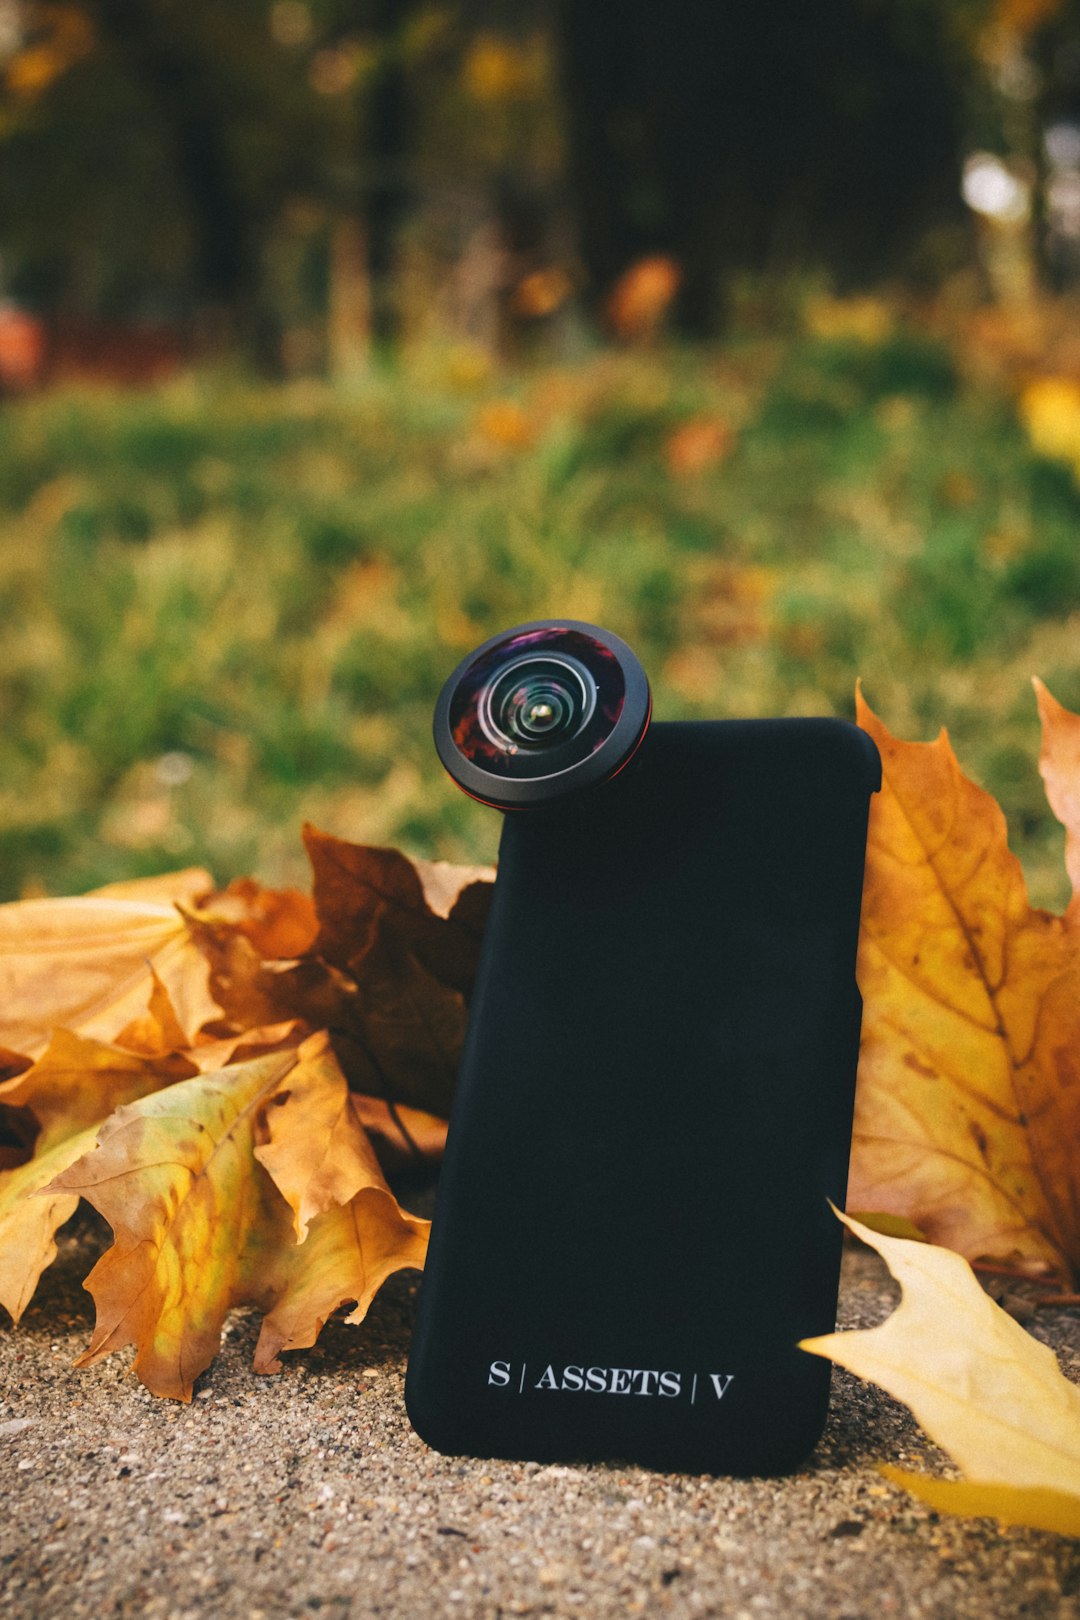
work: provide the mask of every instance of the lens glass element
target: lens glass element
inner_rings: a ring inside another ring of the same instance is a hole
[[[499,748],[548,749],[562,745],[576,736],[591,719],[596,704],[596,687],[587,668],[571,656],[528,654],[510,664],[481,695],[479,714],[480,724],[490,741]]]
[[[603,744],[619,719],[625,699],[625,681],[618,661],[605,645],[580,631],[553,625],[514,634],[479,656],[467,669],[454,690],[448,718],[454,743],[465,759],[494,774],[521,779],[555,774],[579,763]]]

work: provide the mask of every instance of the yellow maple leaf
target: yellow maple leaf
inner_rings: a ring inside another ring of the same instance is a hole
[[[880,1235],[850,1217],[840,1216],[847,1227],[882,1256],[903,1290],[900,1305],[885,1323],[873,1329],[830,1334],[800,1341],[802,1349],[828,1358],[907,1404],[929,1436],[948,1453],[966,1477],[962,1481],[940,1480],[887,1467],[886,1474],[938,1509],[992,1517],[1080,1537],[1080,1390],[1064,1377],[1051,1350],[1036,1340],[987,1296],[963,1258],[934,1245]]]
[[[1080,1086],[1074,1083],[1080,1039],[1080,970],[1073,940],[1062,919],[1030,907],[1019,863],[1008,849],[1004,817],[994,800],[962,774],[944,732],[931,744],[909,744],[892,737],[859,695],[859,723],[872,734],[882,758],[883,786],[871,807],[858,977],[865,1004],[848,1202],[855,1207],[905,1217],[930,1237],[971,1258],[1005,1258],[1065,1277],[1080,1265],[1080,1234],[1074,1145],[1080,1135]]]
[[[92,1146],[99,1126],[113,1110],[196,1072],[195,1065],[180,1054],[159,1054],[152,1058],[57,1030],[43,1056],[24,1073],[0,1085],[0,1105],[29,1109],[40,1127],[32,1160],[0,1174],[0,1300],[17,1323],[30,1301],[42,1273],[56,1256],[55,1232],[75,1211],[79,1195],[69,1192],[42,1193],[54,1179]]]
[[[97,1144],[51,1181],[48,1192],[86,1197],[113,1226],[114,1242],[85,1282],[97,1305],[95,1330],[80,1365],[90,1365],[115,1348],[134,1344],[136,1373],[154,1393],[190,1401],[194,1380],[216,1354],[227,1310],[244,1304],[270,1311],[260,1353],[260,1370],[272,1370],[278,1350],[313,1343],[327,1315],[342,1302],[357,1301],[351,1320],[360,1320],[378,1286],[393,1269],[422,1264],[428,1224],[399,1211],[365,1139],[334,1137],[331,1107],[345,1089],[324,1033],[291,1050],[261,1055],[182,1081],[115,1111],[99,1130]],[[321,1177],[304,1143],[304,1104],[318,1099],[321,1087],[328,1093],[321,1141],[334,1144],[334,1175]],[[302,1246],[295,1241],[293,1213],[273,1178],[277,1177],[295,1203],[297,1225],[312,1228]],[[269,1174],[254,1156],[259,1141],[273,1147]],[[277,1141],[265,1118],[275,1117]]]
[[[152,1392],[190,1400],[193,1381],[217,1353],[224,1318],[233,1305],[272,1303],[276,1254],[293,1241],[288,1208],[264,1173],[252,1174],[254,1114],[299,1060],[291,1053],[267,1055],[190,1079],[114,1112],[99,1133],[97,1145],[58,1176],[49,1189],[86,1197],[112,1225],[114,1241],[84,1283],[95,1299],[96,1321],[91,1343],[78,1365],[91,1365],[111,1350],[133,1343],[136,1349],[135,1371]]]

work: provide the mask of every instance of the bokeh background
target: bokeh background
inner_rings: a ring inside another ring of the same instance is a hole
[[[597,620],[627,637],[649,666],[663,717],[852,712],[855,678],[894,731],[928,738],[946,723],[966,767],[1001,798],[1037,900],[1064,900],[1061,842],[1039,784],[1032,673],[1080,709],[1080,0],[621,0],[618,6],[535,0],[0,0],[0,878],[5,896],[60,893],[193,862],[274,882],[304,880],[299,824],[305,817],[342,836],[459,860],[492,856],[499,822],[446,784],[430,749],[430,710],[445,673],[479,640],[513,622],[550,613]]]

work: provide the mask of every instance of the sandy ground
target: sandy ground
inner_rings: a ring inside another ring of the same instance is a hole
[[[837,1372],[827,1435],[803,1472],[789,1479],[744,1481],[659,1475],[628,1467],[549,1467],[445,1458],[428,1450],[407,1425],[401,1390],[417,1285],[413,1274],[393,1279],[359,1329],[331,1322],[315,1351],[292,1357],[281,1377],[258,1379],[250,1369],[256,1324],[240,1315],[190,1407],[154,1399],[130,1375],[130,1353],[79,1373],[70,1364],[88,1337],[92,1308],[81,1287],[93,1228],[87,1221],[65,1236],[61,1254],[20,1330],[0,1332],[0,1439],[6,1510],[0,1535],[0,1609],[12,1616],[152,1616],[167,1620],[297,1617],[558,1616],[721,1616],[736,1620],[862,1620],[866,1617],[1080,1617],[1080,1542],[973,1521],[940,1519],[879,1478],[877,1458],[933,1466],[940,1460],[902,1409],[881,1393]],[[846,1257],[841,1324],[868,1325],[887,1313],[893,1291],[875,1256]],[[1080,1381],[1080,1316],[1062,1311],[1041,1319],[1038,1330]]]

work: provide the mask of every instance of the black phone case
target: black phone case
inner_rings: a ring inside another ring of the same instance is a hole
[[[881,782],[878,755],[867,734],[840,720],[792,720],[655,723],[631,765],[609,784],[560,809],[507,815],[404,1391],[411,1422],[441,1452],[540,1460],[621,1459],[675,1471],[779,1473],[797,1465],[815,1445],[826,1417],[830,1364],[796,1349],[798,1339],[834,1328],[842,1230],[828,1203],[844,1204],[861,1009],[854,975],[869,795]]]

